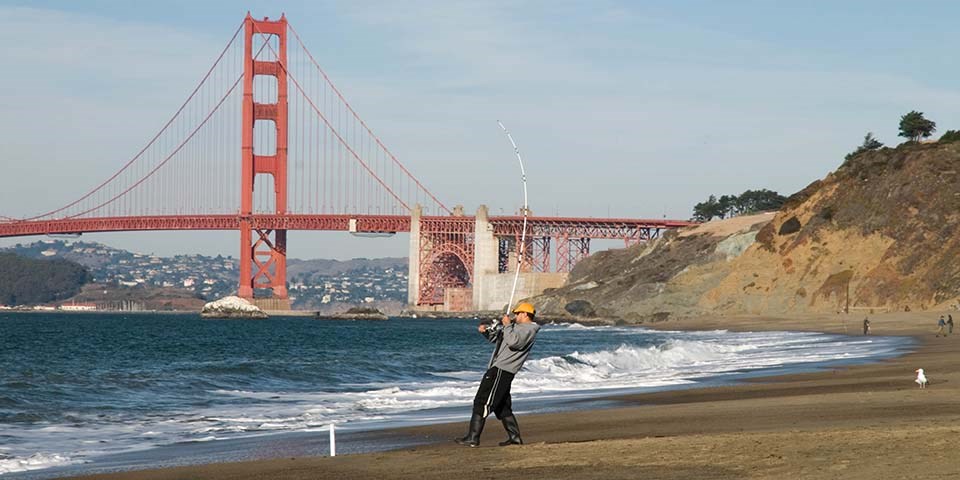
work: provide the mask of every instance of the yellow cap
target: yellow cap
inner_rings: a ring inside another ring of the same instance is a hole
[[[518,313],[522,312],[530,314],[535,314],[535,309],[533,305],[529,303],[520,303],[513,311],[513,313]]]

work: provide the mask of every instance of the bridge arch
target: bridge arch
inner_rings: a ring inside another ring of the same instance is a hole
[[[443,242],[435,245],[422,257],[420,266],[421,278],[418,300],[418,305],[439,305],[444,303],[444,296],[447,288],[465,288],[472,285],[473,267],[474,263],[472,250],[466,244],[455,242]]]

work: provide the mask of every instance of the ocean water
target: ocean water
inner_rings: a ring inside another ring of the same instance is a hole
[[[477,321],[402,319],[379,322],[313,320],[305,318],[274,318],[267,320],[202,320],[197,315],[107,314],[0,314],[0,477],[39,478],[66,465],[96,464],[101,459],[181,445],[220,445],[322,431],[335,422],[339,432],[362,432],[398,426],[467,419],[474,392],[493,348],[476,331]],[[807,370],[840,364],[872,361],[899,355],[912,345],[903,337],[867,337],[788,332],[669,332],[627,327],[589,327],[574,325],[544,325],[526,367],[515,379],[513,391],[517,413],[569,409],[571,401],[611,394],[732,382],[750,376]],[[124,468],[144,466],[135,460]]]

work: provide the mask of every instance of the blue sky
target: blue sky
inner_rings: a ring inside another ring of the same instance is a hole
[[[952,2],[775,2],[771,1],[571,2],[248,2],[0,1],[0,62],[9,67],[0,78],[0,215],[23,216],[65,204],[117,170],[177,108],[232,34],[248,9],[256,16],[277,17],[283,12],[353,106],[398,157],[447,205],[464,204],[469,212],[486,203],[494,213],[515,211],[521,200],[515,160],[495,121],[503,120],[515,135],[528,165],[531,207],[538,214],[688,218],[693,205],[709,196],[766,187],[789,195],[833,170],[870,130],[886,144],[896,144],[899,116],[916,108],[938,123],[938,130],[960,129],[955,23],[960,5]],[[236,233],[173,233],[91,235],[86,238],[147,253],[237,253]],[[339,257],[405,255],[407,238],[357,240],[342,234],[293,232],[289,243],[291,257]]]

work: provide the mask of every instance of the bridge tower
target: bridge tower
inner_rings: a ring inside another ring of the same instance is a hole
[[[253,19],[248,12],[245,21],[245,42],[242,112],[242,148],[240,229],[241,239],[239,297],[253,299],[255,289],[272,289],[274,298],[287,300],[286,277],[286,249],[287,231],[283,229],[273,230],[259,227],[254,220],[253,202],[256,176],[260,174],[269,174],[273,181],[275,215],[287,215],[287,150],[288,144],[287,55],[287,21],[285,15],[276,21]],[[259,154],[254,148],[254,126],[259,121],[261,128],[269,121],[274,125],[276,151],[272,154]],[[254,99],[254,84],[263,86],[263,82],[254,82],[257,76],[275,77],[276,81],[276,103],[256,103]],[[276,40],[278,46],[275,57],[271,60],[258,60],[253,50],[255,36],[264,42]]]

